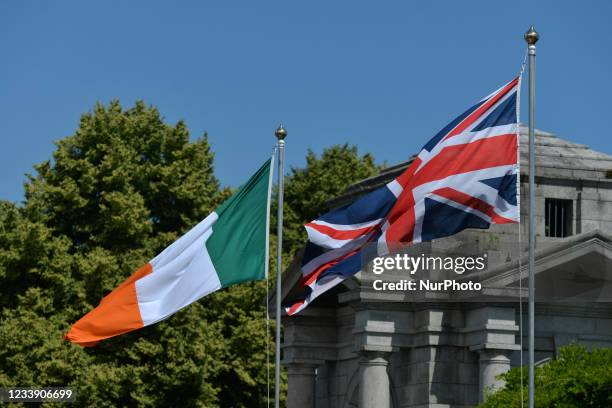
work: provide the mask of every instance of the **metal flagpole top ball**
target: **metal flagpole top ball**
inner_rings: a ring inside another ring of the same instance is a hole
[[[524,34],[524,38],[528,45],[535,45],[536,43],[539,39],[539,35],[537,31],[535,29],[533,25],[529,28],[529,30]]]
[[[286,138],[287,134],[287,132],[281,123],[278,127],[275,132],[275,136],[280,140],[284,140]]]

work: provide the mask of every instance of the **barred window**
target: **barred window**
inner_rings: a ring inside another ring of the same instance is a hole
[[[572,210],[573,204],[572,200],[545,198],[545,236],[550,237],[566,237],[572,235]]]

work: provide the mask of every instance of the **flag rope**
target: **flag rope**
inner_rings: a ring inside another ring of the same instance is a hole
[[[270,359],[269,342],[270,332],[270,320],[268,304],[269,296],[269,277],[266,273],[266,296],[265,315],[266,323],[265,327],[266,341],[266,360],[267,382],[267,407],[270,408]]]
[[[522,286],[523,273],[522,264],[522,243],[521,236],[522,232],[521,227],[521,222],[519,217],[518,230],[518,248],[519,246],[518,255],[519,279],[519,326],[520,348],[520,386],[521,404],[521,408],[525,407],[524,406],[524,391],[523,386],[524,382],[523,373],[523,366],[524,362],[523,358],[523,309]]]

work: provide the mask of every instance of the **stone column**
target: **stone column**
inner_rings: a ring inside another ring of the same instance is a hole
[[[287,368],[288,386],[287,403],[287,407],[296,408],[313,408],[315,396],[314,394],[316,374],[315,370],[317,365],[313,363],[301,362],[291,362],[286,364]]]
[[[390,353],[377,351],[360,351],[360,358],[359,408],[390,408],[390,386],[387,368],[389,363],[388,361]]]
[[[495,391],[504,386],[504,381],[496,379],[497,376],[510,370],[510,351],[501,349],[483,349],[478,351],[479,355],[479,401],[483,402],[487,394]]]

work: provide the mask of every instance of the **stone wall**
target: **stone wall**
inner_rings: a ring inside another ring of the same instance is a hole
[[[520,362],[519,314],[517,304],[491,306],[485,305],[422,305],[417,308],[383,310],[378,305],[374,311],[358,306],[358,310],[351,312],[351,308],[343,308],[341,314],[326,322],[354,320],[352,325],[340,325],[334,334],[324,339],[316,334],[328,333],[329,326],[315,327],[311,324],[325,315],[329,317],[329,309],[311,310],[310,316],[295,318],[289,333],[309,333],[312,341],[306,343],[304,337],[291,335],[286,337],[284,362],[289,372],[289,406],[293,408],[392,407],[474,407],[486,394],[502,384],[494,377]],[[576,341],[591,347],[612,347],[612,308],[609,304],[592,307],[577,306],[539,305],[537,309],[536,342],[536,360],[544,360],[555,355],[561,346]],[[333,341],[347,338],[349,332],[353,333],[354,342]]]

